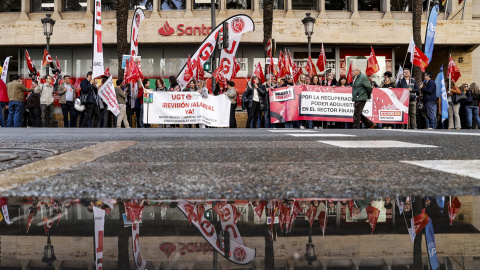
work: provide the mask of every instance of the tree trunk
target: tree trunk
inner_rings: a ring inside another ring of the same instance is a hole
[[[414,265],[412,270],[423,270],[422,253],[422,244],[423,230],[421,230],[416,236],[414,242],[413,261]],[[413,208],[414,214],[417,215],[422,211],[423,207],[423,198],[420,196],[416,196],[412,206]]]
[[[122,67],[122,59],[124,54],[128,54],[128,49],[129,51],[127,37],[128,13],[128,0],[117,0],[116,20],[117,26],[117,47],[118,69],[118,78],[123,80],[124,74]]]
[[[130,233],[130,227],[124,228],[123,218],[122,216],[125,212],[125,210],[123,202],[119,201],[118,204],[119,210],[119,214],[118,237],[118,269],[121,270],[129,270],[130,268],[129,257],[128,246],[129,248],[129,242],[128,244]],[[123,78],[123,73],[122,76]]]
[[[266,58],[267,56],[267,48],[268,40],[273,37],[272,36],[273,18],[273,0],[264,0],[263,3],[263,12],[264,32],[264,37],[263,41],[264,47],[264,52]]]
[[[421,27],[421,22],[423,10],[423,4],[422,0],[413,0],[413,10],[412,8],[413,14],[412,19],[413,35],[414,41],[416,46],[421,50],[422,50]],[[412,74],[414,78],[415,78],[417,82],[422,82],[422,73],[420,67],[412,65]]]

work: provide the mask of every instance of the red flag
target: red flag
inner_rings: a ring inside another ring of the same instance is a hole
[[[234,56],[233,60],[234,58],[234,67],[232,73],[232,78],[231,76],[232,81],[236,76],[237,74],[241,69],[241,67],[239,62]]]
[[[267,45],[267,57],[273,58],[271,57],[273,57],[272,54],[272,41],[273,40],[269,39]]]
[[[56,69],[57,69],[60,74],[61,72],[61,68],[60,63],[58,59],[58,57],[56,57]]]
[[[296,81],[297,83],[298,79],[303,72],[301,67],[300,67],[295,64],[293,67],[292,71],[292,75],[295,83]]]
[[[218,68],[212,73],[212,78],[213,76],[216,80],[218,84],[219,83],[225,84],[226,82],[226,80],[224,71],[223,62],[222,62]]]
[[[454,197],[448,205],[448,212],[450,221],[450,225],[452,225],[455,218],[459,211],[461,207],[461,203],[459,201],[457,197]]]
[[[272,57],[270,57],[270,64],[268,64],[268,69],[267,67],[269,74],[275,75],[273,76],[277,77],[278,75],[278,73],[276,69],[275,70],[274,62]]]
[[[311,77],[317,74],[316,68],[312,60],[310,55],[307,62],[307,66],[306,64],[305,68],[309,75]]]
[[[318,208],[311,205],[310,204],[310,208],[307,210],[306,215],[308,218],[310,223],[310,227],[312,227],[314,219],[315,219],[317,212]]]
[[[36,73],[36,69],[33,62],[30,57],[27,50],[25,50],[26,57],[28,69],[29,69],[30,73],[34,73],[34,74]]]
[[[353,207],[354,201],[348,201],[348,206],[350,215],[350,219],[353,220]],[[348,81],[347,82],[348,84]]]
[[[262,215],[265,208],[266,202],[261,202],[254,210],[255,213],[260,219]]]
[[[37,212],[37,208],[35,204],[35,202],[32,207],[29,210],[28,219],[27,217],[27,222],[26,233],[28,233],[32,223],[33,223],[34,218]]]
[[[454,61],[452,57],[453,56],[450,56],[448,68],[448,71],[447,76],[451,78],[454,82],[458,82],[457,81],[461,76],[460,70],[459,70]]]
[[[105,69],[104,75],[110,77],[111,75],[110,70],[109,72],[109,68],[107,65],[106,71]]]
[[[189,81],[194,77],[194,73],[193,73],[195,66],[194,68],[193,62],[190,57],[190,54],[188,57],[187,64],[185,69],[184,78],[185,81]]]
[[[241,218],[241,214],[236,207],[232,204],[230,204],[232,209],[233,222],[235,225],[240,218]]]
[[[200,53],[197,58],[196,65],[196,70],[195,74],[196,80],[203,80],[204,78],[204,74],[205,72],[201,63],[200,57]]]
[[[413,65],[419,66],[421,68],[422,72],[425,72],[425,68],[428,66],[429,60],[427,56],[419,49],[415,45],[414,52]]]
[[[263,84],[265,81],[265,77],[261,66],[260,63],[258,63],[255,68],[254,75],[259,78],[261,84]]]
[[[326,59],[324,47],[322,42],[322,46],[321,51],[319,57],[317,61],[317,66],[319,70],[319,72],[324,72],[326,69]]]
[[[283,77],[289,74],[290,74],[290,72],[286,64],[287,60],[286,59],[287,57],[283,55],[283,54],[281,51],[278,60],[279,73],[279,77]]]
[[[367,214],[369,223],[372,229],[372,235],[375,229],[380,212],[379,209],[376,208],[372,206],[368,206],[366,209]]]
[[[328,218],[327,219],[326,213],[325,211],[321,211],[318,218],[322,232],[322,233],[324,237],[327,222]]]
[[[51,57],[45,48],[44,53],[42,64],[42,66],[47,66],[51,63],[53,63],[53,61]]]
[[[430,220],[428,215],[425,213],[425,209],[422,209],[422,211],[420,215],[414,216],[414,223],[415,235],[416,235],[427,225]]]
[[[367,68],[365,74],[368,76],[370,76],[378,72],[380,69],[378,62],[376,58],[375,53],[372,47],[371,48],[371,53],[367,61]]]

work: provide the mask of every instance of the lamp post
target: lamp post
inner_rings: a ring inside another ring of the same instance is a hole
[[[47,263],[47,267],[51,267],[53,266],[52,263],[57,260],[54,254],[54,248],[51,244],[50,237],[50,229],[47,233],[47,244],[44,248],[44,255],[42,261],[42,262]]]
[[[304,256],[308,263],[308,265],[313,265],[313,261],[314,263],[317,259],[317,258],[315,254],[315,247],[312,242],[312,236],[311,238],[312,232],[312,227],[310,227],[309,230],[309,238],[308,242],[306,246],[306,251]]]
[[[44,34],[46,37],[46,43],[47,41],[46,48],[47,52],[49,52],[49,49],[50,37],[53,33],[53,27],[56,21],[51,18],[51,14],[46,14],[46,17],[42,19],[41,20],[44,30]],[[47,66],[46,69],[46,75],[49,75],[49,66]]]
[[[310,13],[306,13],[306,16],[303,20],[302,18],[302,22],[305,28],[305,34],[307,35],[308,41],[308,56],[310,56],[311,52],[311,36],[313,33],[313,29],[316,19],[310,16],[312,14]]]

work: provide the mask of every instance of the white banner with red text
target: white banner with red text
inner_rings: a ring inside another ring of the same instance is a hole
[[[202,98],[200,94],[196,92],[148,92],[149,97],[148,100],[152,103],[144,103],[144,123],[155,124],[205,124],[214,127],[229,127],[229,117],[231,105],[229,98],[225,95],[213,96],[208,94],[208,98]]]
[[[117,117],[120,111],[119,107],[118,102],[113,84],[112,76],[110,76],[107,80],[98,90],[98,94],[107,105],[109,110]]]
[[[352,100],[352,87],[330,87],[306,85],[298,85],[289,87],[275,89],[269,93],[270,100],[271,120],[272,123],[283,123],[289,121],[307,120],[322,121],[353,122],[354,104]],[[390,89],[388,88],[374,88],[372,94],[372,99],[368,100],[363,110],[363,114],[375,123],[383,123],[404,124],[408,123],[409,90],[401,88]]]
[[[146,266],[146,262],[143,258],[141,254],[140,248],[139,231],[139,223],[138,221],[134,221],[132,225],[132,247],[134,256],[134,260],[137,270],[144,270]]]
[[[96,78],[104,74],[104,65],[103,52],[102,33],[101,20],[102,22],[101,13],[102,15],[101,8],[101,0],[95,0],[94,12],[93,21],[93,53],[92,74],[92,78]]]
[[[103,268],[103,252],[104,234],[105,212],[106,211],[97,207],[93,207],[94,218],[95,228],[95,236],[94,234],[95,242],[95,264],[96,270],[102,270]]]
[[[229,257],[225,256],[225,251],[219,247],[217,233],[214,225],[202,215],[197,215],[197,211],[195,206],[185,201],[180,201],[178,204],[179,209],[182,211],[187,218],[190,216],[193,224],[197,227],[203,236],[212,247],[223,256],[231,261],[235,263],[244,265],[252,262],[255,258],[256,254],[256,250],[246,247],[230,239],[230,252]]]
[[[139,29],[141,22],[145,19],[145,15],[142,9],[138,7],[135,11],[132,22],[131,33],[131,38],[130,45],[131,43],[130,50],[130,55],[133,56],[137,56],[138,54],[138,41]]]

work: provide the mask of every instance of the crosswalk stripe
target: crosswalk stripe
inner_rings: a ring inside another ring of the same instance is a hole
[[[443,131],[423,130],[416,130],[396,129],[379,129],[382,130],[388,131],[407,132],[413,133],[428,134],[435,134],[450,135],[454,135],[473,136],[480,136],[480,133],[476,133],[464,132],[466,133],[460,132],[450,132],[447,130]]]
[[[268,130],[269,132],[278,133],[313,133],[314,131],[309,130],[293,129],[281,129],[277,130]]]
[[[438,146],[418,144],[406,142],[398,141],[384,140],[380,140],[372,141],[367,140],[363,141],[318,141],[318,142],[344,148],[434,148]]]
[[[401,162],[418,166],[426,168],[440,171],[469,177],[477,179],[480,179],[480,160],[420,160],[416,161],[401,161]]]
[[[288,134],[286,135],[297,137],[357,137],[356,135],[340,134],[333,134],[315,133],[308,133],[306,134]]]

